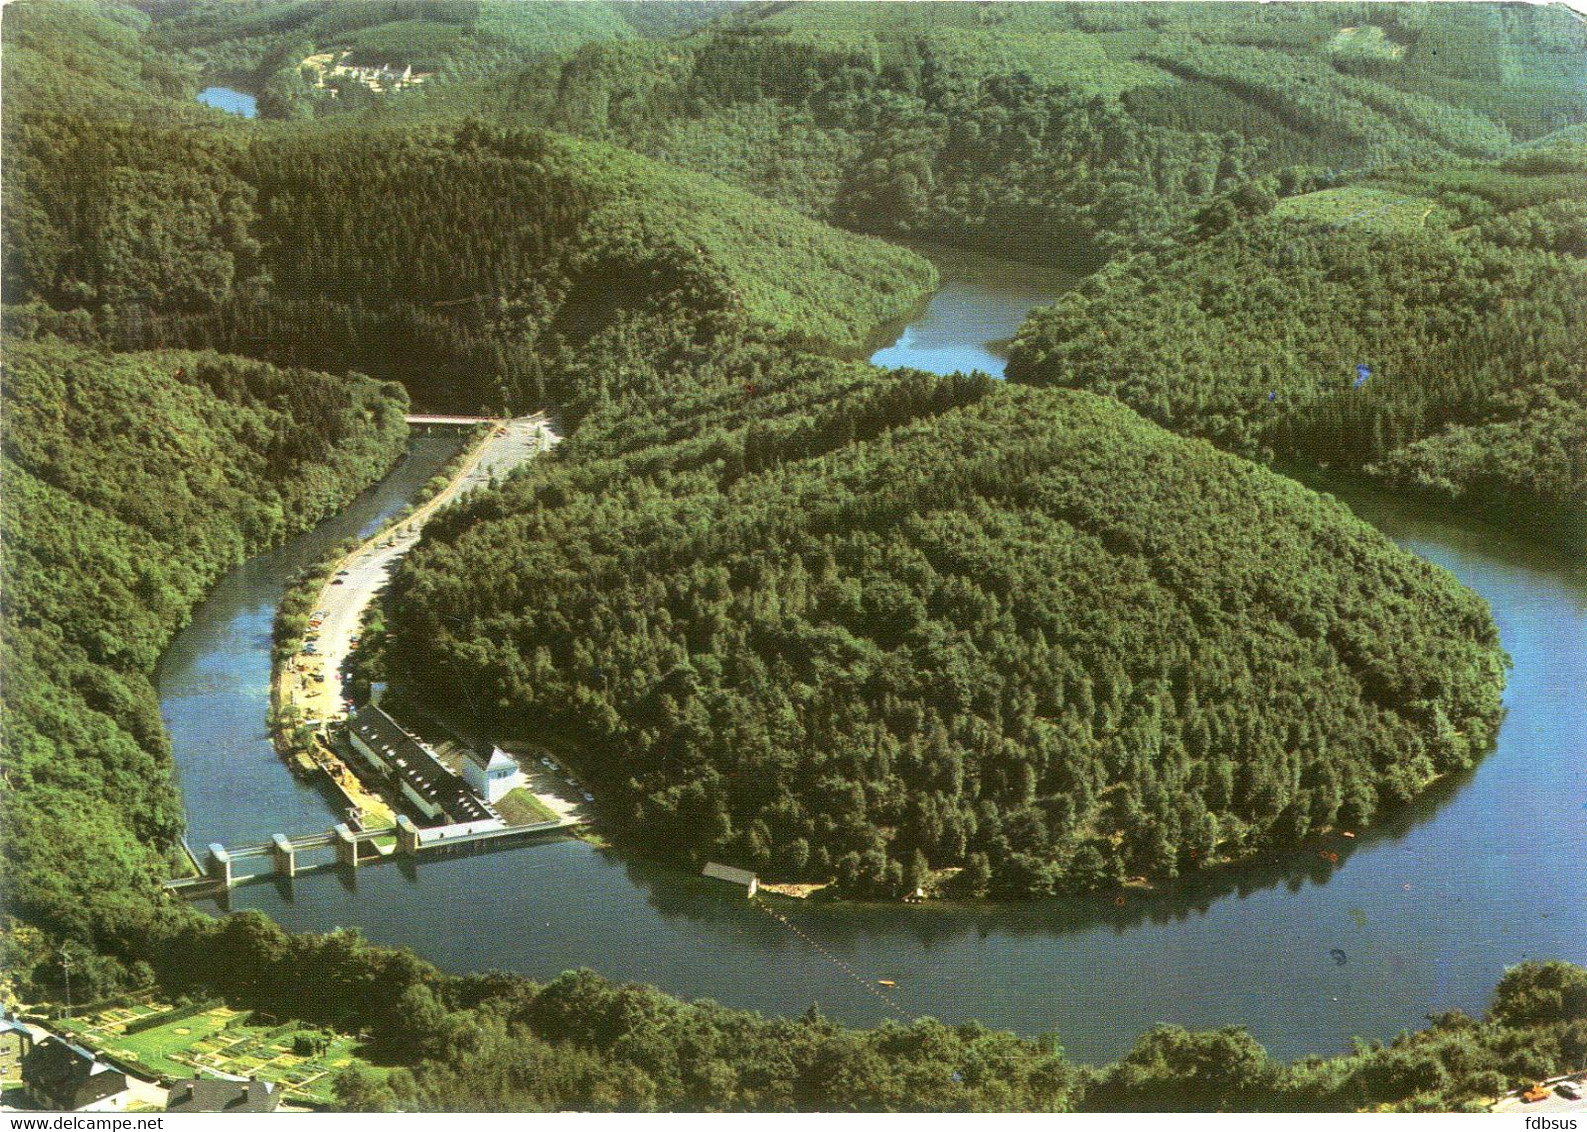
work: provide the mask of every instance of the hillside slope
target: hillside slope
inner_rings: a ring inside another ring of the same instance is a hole
[[[302,64],[313,55],[330,63],[418,72],[430,86],[485,76],[547,53],[572,51],[584,44],[679,32],[714,17],[731,5],[699,2],[630,4],[603,0],[540,0],[531,4],[512,0],[447,0],[415,3],[410,0],[278,0],[265,4],[241,4],[226,0],[166,0],[149,6],[154,17],[145,34],[150,47],[212,77],[240,83],[260,94],[260,114],[280,118],[366,110],[394,98],[390,90],[375,95],[359,82],[334,75],[322,86]],[[410,98],[416,86],[394,96]]]
[[[484,691],[488,727],[509,735],[550,729],[598,791],[612,825],[651,850],[738,861],[771,877],[838,880],[849,893],[907,892],[935,869],[968,866],[967,890],[1019,894],[1097,889],[1138,873],[1162,877],[1336,826],[1354,827],[1484,753],[1497,727],[1503,658],[1485,605],[1442,571],[1401,552],[1343,509],[1282,478],[1151,426],[1116,402],[1084,395],[805,361],[729,369],[713,391],[591,420],[566,444],[563,459],[436,525],[393,587],[400,680],[417,696],[449,696],[425,674],[446,671]]]
[[[151,676],[162,649],[215,579],[242,558],[313,524],[375,480],[397,458],[406,435],[401,387],[273,367],[210,353],[169,351],[109,357],[52,340],[29,341],[7,338],[4,402],[3,595],[0,612],[6,676],[0,705],[6,772],[3,888],[9,910],[80,945],[102,947],[130,922],[147,922],[183,820]],[[79,994],[96,984],[89,971],[80,973]]]
[[[707,178],[601,145],[536,131],[495,130],[471,122],[406,129],[354,126],[278,129],[249,143],[248,132],[172,130],[54,115],[42,108],[17,120],[5,152],[4,279],[8,301],[85,312],[84,330],[111,347],[207,346],[330,370],[355,369],[403,381],[427,405],[468,410],[560,404],[575,414],[604,394],[565,383],[558,357],[606,331],[668,311],[687,308],[696,317],[742,318],[822,348],[855,350],[882,324],[902,316],[936,285],[935,269],[910,251],[827,227]]]
[[[506,121],[531,122],[607,140],[719,177],[828,221],[887,236],[950,243],[1017,258],[1098,261],[1135,240],[1165,231],[1220,191],[1284,168],[1350,169],[1388,162],[1500,156],[1515,142],[1587,120],[1587,28],[1563,11],[1500,5],[942,4],[755,4],[680,41],[596,43],[481,84],[438,93]]]
[[[1587,496],[1587,148],[1564,141],[1528,149],[1500,163],[1378,172],[1343,186],[1302,191],[1275,203],[1272,183],[1251,185],[1205,211],[1177,243],[1111,266],[1025,323],[1014,343],[1007,376],[1014,381],[1072,386],[1117,396],[1166,427],[1211,439],[1233,450],[1366,471],[1390,481],[1480,503],[1537,502],[1555,507],[1582,507]]]

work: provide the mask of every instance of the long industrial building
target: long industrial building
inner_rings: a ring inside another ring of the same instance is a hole
[[[348,736],[352,747],[376,769],[394,780],[402,794],[427,820],[459,823],[488,819],[496,816],[463,779],[445,768],[429,750],[379,707],[363,708],[348,726]]]

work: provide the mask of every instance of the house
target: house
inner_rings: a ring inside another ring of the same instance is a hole
[[[274,1111],[280,1102],[280,1090],[276,1084],[251,1077],[244,1080],[205,1078],[184,1079],[177,1082],[170,1088],[165,1112],[234,1112],[261,1113]]]
[[[0,1017],[0,1080],[19,1080],[22,1058],[33,1044],[34,1038],[32,1030],[21,1022],[9,1017]]]
[[[703,870],[702,875],[745,887],[747,897],[753,898],[758,890],[758,878],[749,871],[712,862],[708,862]]]
[[[35,1107],[55,1111],[118,1111],[126,1106],[129,1084],[126,1074],[101,1061],[86,1049],[52,1035],[37,1043],[22,1059],[22,1074],[26,1097]]]
[[[525,777],[517,761],[494,745],[487,742],[471,745],[462,764],[463,778],[475,792],[488,803],[494,804],[504,796],[525,783]]]

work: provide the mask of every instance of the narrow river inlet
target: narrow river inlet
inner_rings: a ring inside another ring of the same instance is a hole
[[[1480,1012],[1503,969],[1527,958],[1587,959],[1587,569],[1567,555],[1362,489],[1328,488],[1404,547],[1447,568],[1489,601],[1514,664],[1506,694],[1508,714],[1495,751],[1460,781],[1447,781],[1358,838],[1332,864],[1311,851],[1274,857],[1126,897],[988,905],[775,904],[787,924],[758,910],[728,887],[570,839],[489,854],[245,884],[230,893],[231,908],[258,907],[294,931],[357,927],[376,942],[405,945],[449,971],[513,970],[542,980],[574,967],[771,1014],[797,1014],[816,1002],[829,1017],[866,1025],[900,1012],[1057,1036],[1070,1058],[1094,1063],[1120,1056],[1154,1022],[1198,1028],[1243,1024],[1277,1057],[1344,1051],[1352,1037],[1387,1038],[1440,1009]],[[399,507],[455,449],[456,440],[419,438],[396,471],[334,521],[228,574],[172,645],[158,672],[163,714],[173,737],[194,848],[323,830],[336,820],[330,802],[293,779],[265,736],[271,618],[282,591],[296,570]],[[969,286],[950,284],[878,362],[937,368],[896,353],[929,340],[962,357],[987,357],[1039,300],[1019,278],[1001,293],[982,275]]]

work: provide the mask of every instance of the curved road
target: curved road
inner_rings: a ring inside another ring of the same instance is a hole
[[[314,608],[322,619],[313,655],[302,651],[284,665],[278,675],[280,702],[297,707],[307,723],[316,724],[346,717],[340,668],[350,653],[370,602],[387,581],[398,560],[418,542],[424,524],[443,507],[495,477],[499,478],[555,445],[562,439],[544,413],[501,422],[470,456],[462,469],[442,491],[404,520],[377,533],[341,561],[320,592]]]

